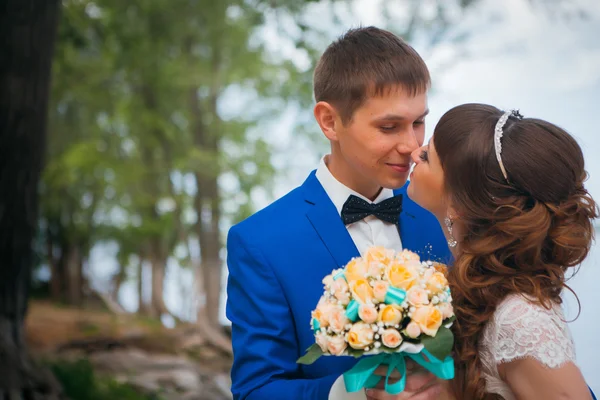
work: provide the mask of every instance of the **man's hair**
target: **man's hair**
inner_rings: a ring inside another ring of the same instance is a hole
[[[365,27],[349,30],[329,46],[321,57],[314,72],[314,90],[315,100],[328,102],[338,110],[344,124],[352,120],[355,111],[364,103],[368,96],[382,95],[387,90],[399,87],[412,96],[425,92],[430,87],[430,76],[426,64],[416,51],[402,39],[388,31],[373,27]]]

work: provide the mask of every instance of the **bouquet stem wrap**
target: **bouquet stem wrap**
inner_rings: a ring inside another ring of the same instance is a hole
[[[353,368],[343,374],[345,386],[347,392],[356,392],[362,389],[373,388],[378,384],[381,379],[385,379],[385,392],[392,394],[398,394],[405,390],[407,372],[405,358],[408,357],[441,379],[449,380],[454,378],[454,366],[453,359],[449,356],[442,361],[437,359],[424,348],[421,352],[416,354],[403,352],[399,353],[382,353],[375,355],[362,358]],[[375,370],[382,365],[388,365],[387,373],[385,378],[374,374]],[[401,379],[397,382],[393,384],[389,384],[389,378],[395,369],[400,373]]]

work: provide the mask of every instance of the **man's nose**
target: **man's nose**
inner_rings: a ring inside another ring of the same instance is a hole
[[[416,132],[411,124],[406,131],[402,132],[402,139],[399,143],[397,147],[398,152],[402,154],[413,153],[414,151],[419,149],[421,145],[417,139]]]

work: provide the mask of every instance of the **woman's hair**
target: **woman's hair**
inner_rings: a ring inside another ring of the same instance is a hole
[[[494,129],[503,112],[492,106],[481,104],[465,104],[452,109],[443,116],[435,129],[433,141],[444,172],[445,190],[461,228],[460,249],[449,277],[457,320],[454,325],[457,356],[457,374],[452,384],[458,399],[485,399],[485,383],[480,373],[481,364],[478,350],[485,325],[491,318],[499,302],[512,293],[526,294],[546,308],[561,302],[560,293],[566,287],[565,274],[568,269],[581,263],[588,254],[594,234],[593,220],[598,214],[597,206],[583,185],[587,177],[582,150],[572,136],[559,127],[542,120],[511,116],[503,128],[501,157],[509,180],[504,178],[495,154]]]

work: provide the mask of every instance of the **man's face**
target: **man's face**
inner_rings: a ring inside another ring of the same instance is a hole
[[[368,98],[362,106],[356,110],[351,121],[345,124],[338,123],[336,129],[337,140],[333,141],[334,152],[339,154],[343,164],[341,177],[346,185],[360,192],[368,191],[380,187],[395,189],[401,187],[406,183],[412,163],[411,153],[423,144],[425,129],[424,119],[428,112],[426,92],[411,97],[401,88],[394,88],[383,95]]]

